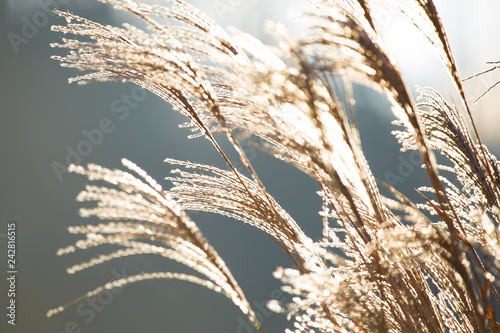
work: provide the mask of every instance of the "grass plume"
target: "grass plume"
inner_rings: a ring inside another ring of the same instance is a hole
[[[152,6],[128,0],[101,0],[121,10],[133,13],[148,24],[148,31],[124,23],[123,27],[104,26],[67,12],[55,11],[68,22],[52,29],[73,36],[51,46],[70,50],[65,57],[54,56],[64,66],[90,72],[69,81],[82,82],[128,80],[158,95],[187,117],[194,136],[206,137],[228,165],[229,170],[167,158],[166,162],[179,167],[169,179],[174,186],[166,191],[133,162],[122,161],[128,172],[96,166],[71,166],[71,171],[108,183],[108,187],[88,186],[77,200],[98,202],[96,207],[81,209],[81,216],[97,216],[109,223],[69,228],[72,233],[84,234],[87,238],[59,251],[59,255],[104,244],[116,244],[120,249],[69,268],[71,273],[117,258],[137,254],[152,253],[181,262],[199,274],[191,275],[167,272],[147,273],[106,284],[81,297],[128,283],[153,278],[180,279],[200,284],[227,296],[260,331],[264,330],[229,269],[185,211],[203,211],[224,215],[256,227],[272,237],[290,259],[291,268],[278,268],[274,275],[284,283],[283,289],[294,297],[289,305],[271,301],[269,308],[287,314],[294,327],[286,332],[500,332],[497,321],[500,242],[500,164],[481,141],[468,105],[447,35],[432,0],[381,1],[377,0],[310,0],[315,12],[304,14],[310,33],[296,41],[281,24],[267,27],[280,42],[278,47],[269,47],[244,32],[229,34],[204,14],[180,0],[169,0],[167,6]],[[416,204],[387,184],[383,184],[394,198],[383,196],[362,150],[352,102],[345,104],[335,85],[337,77],[344,80],[349,102],[351,84],[361,84],[385,93],[398,119],[394,133],[405,150],[418,150],[432,186],[419,188],[423,202]],[[462,101],[461,106],[471,123],[472,133],[458,109],[430,87],[420,89],[420,100],[415,102],[401,72],[384,44],[369,8],[380,4],[414,24],[429,41],[441,59]],[[242,149],[241,140],[248,140],[311,176],[321,187],[323,236],[319,241],[309,238],[295,221],[269,194]],[[246,171],[237,171],[213,135],[224,134],[234,147]],[[435,153],[442,154],[451,164],[447,166],[437,164]],[[48,312],[54,315],[82,298]]]

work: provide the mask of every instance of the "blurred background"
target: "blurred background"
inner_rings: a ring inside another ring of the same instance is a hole
[[[67,84],[67,79],[79,73],[60,67],[50,56],[59,52],[48,45],[59,40],[59,35],[50,31],[50,26],[64,22],[45,9],[56,7],[105,24],[115,25],[131,18],[95,0],[0,0],[0,296],[1,301],[0,332],[51,332],[55,333],[102,332],[229,332],[245,333],[253,331],[235,306],[223,296],[187,282],[161,280],[136,283],[71,307],[64,312],[48,319],[44,316],[48,310],[63,304],[113,279],[145,272],[186,270],[176,263],[151,256],[135,256],[117,260],[71,275],[66,274],[66,267],[91,258],[95,251],[80,252],[60,257],[56,256],[57,249],[72,244],[80,237],[67,233],[68,226],[97,222],[78,217],[79,204],[74,199],[87,182],[85,178],[63,171],[68,159],[79,164],[97,163],[110,168],[121,167],[120,159],[125,157],[137,163],[166,188],[170,186],[164,179],[171,169],[161,161],[168,157],[224,167],[222,160],[204,138],[187,140],[188,130],[177,128],[185,119],[158,97],[122,83],[100,83],[83,86]],[[277,266],[291,267],[291,263],[270,238],[258,230],[228,219],[208,214],[191,215],[211,243],[224,259],[260,317],[266,332],[282,332],[288,323],[283,316],[271,313],[264,307],[267,300],[279,294],[280,283],[271,276]],[[418,166],[418,159],[407,153],[400,153],[398,144],[391,134],[393,117],[386,100],[378,94],[362,87],[355,87],[356,111],[365,151],[376,177],[386,181],[393,179],[394,185],[415,200],[420,200],[413,189],[426,183],[425,176]],[[492,0],[436,0],[463,78],[489,68],[484,62],[500,60],[499,23],[500,2]],[[457,95],[432,49],[411,25],[382,10],[377,10],[376,15],[386,43],[399,63],[411,89],[415,90],[416,85],[433,87],[446,97],[458,103]],[[321,208],[316,185],[311,179],[283,163],[248,147],[247,152],[268,189],[314,240],[321,234],[321,220],[317,213]],[[267,42],[273,42],[262,28],[266,19],[284,23],[297,37],[305,30],[290,18],[290,10],[311,9],[306,0],[188,0],[224,27],[234,26]],[[472,107],[482,139],[496,156],[500,156],[500,132],[499,91],[494,91]],[[17,221],[17,245],[16,326],[7,325],[6,234],[10,221]],[[464,83],[467,95],[471,101],[500,79],[495,72]],[[103,121],[111,124],[100,142],[85,147],[86,134],[100,127]],[[128,107],[129,113],[121,117],[113,111],[116,105]],[[79,149],[86,154],[73,155]],[[231,151],[223,140],[222,145]]]

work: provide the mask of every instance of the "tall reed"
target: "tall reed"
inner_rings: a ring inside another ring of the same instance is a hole
[[[122,28],[105,26],[67,12],[55,11],[68,22],[52,30],[76,36],[51,45],[70,50],[66,57],[53,57],[66,67],[90,71],[69,81],[80,82],[127,80],[155,93],[187,117],[195,136],[208,138],[230,169],[224,170],[211,166],[170,159],[164,161],[179,168],[168,178],[174,186],[165,190],[133,162],[122,160],[126,171],[108,169],[97,165],[71,166],[69,170],[109,184],[108,188],[89,184],[76,200],[98,202],[94,208],[81,208],[82,217],[97,216],[107,223],[69,228],[71,233],[84,234],[87,238],[59,251],[58,255],[105,244],[115,244],[120,249],[68,268],[71,273],[123,256],[150,253],[173,259],[193,269],[194,275],[168,272],[145,273],[106,284],[65,305],[48,312],[50,316],[100,291],[147,279],[179,279],[197,283],[227,296],[262,333],[264,329],[226,265],[185,211],[215,212],[252,225],[269,234],[289,257],[288,268],[278,268],[274,275],[284,283],[283,290],[294,297],[285,305],[272,300],[268,305],[272,310],[286,313],[294,328],[286,332],[500,332],[497,321],[500,244],[500,164],[480,140],[442,22],[432,0],[379,1],[375,0],[310,0],[314,12],[305,15],[310,33],[296,41],[281,24],[268,27],[280,42],[278,47],[269,47],[244,32],[230,34],[198,10],[179,0],[168,0],[168,7],[147,5],[128,0],[100,0],[137,16],[148,24],[148,31],[126,24]],[[423,203],[414,203],[391,186],[377,182],[362,151],[350,88],[352,84],[361,84],[385,93],[398,119],[395,134],[404,150],[419,150],[431,186],[419,188]],[[413,23],[434,47],[462,101],[457,107],[431,88],[420,89],[420,103],[415,102],[402,75],[384,45],[370,8],[381,5]],[[242,149],[242,140],[250,140],[266,151],[298,168],[314,179],[321,187],[323,236],[318,241],[308,237],[293,218],[271,197]],[[245,172],[236,169],[213,135],[218,133],[226,136],[240,157]],[[343,78],[347,98],[343,98],[335,84]],[[435,152],[442,154],[449,162],[447,166],[436,163]],[[393,197],[382,196],[378,186],[384,186]]]

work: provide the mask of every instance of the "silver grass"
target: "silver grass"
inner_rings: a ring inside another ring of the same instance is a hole
[[[108,283],[63,306],[49,311],[49,316],[100,291],[137,281],[156,278],[187,280],[226,295],[262,331],[260,324],[228,268],[185,212],[202,211],[225,215],[258,228],[272,237],[291,260],[292,268],[278,268],[274,275],[284,283],[283,289],[294,297],[288,305],[270,301],[271,310],[286,313],[294,328],[286,332],[500,332],[495,310],[500,304],[497,290],[500,273],[500,164],[480,140],[444,28],[432,0],[381,1],[377,0],[310,0],[315,11],[303,15],[310,29],[306,36],[296,41],[283,26],[268,24],[269,31],[280,41],[277,47],[268,47],[253,37],[234,30],[230,35],[198,10],[180,0],[170,0],[167,7],[146,5],[127,0],[101,0],[138,16],[148,24],[147,32],[127,24],[121,28],[105,26],[65,12],[55,11],[68,22],[52,29],[73,36],[51,46],[69,49],[68,55],[54,58],[64,66],[91,72],[69,81],[82,83],[118,80],[130,81],[160,96],[189,119],[183,126],[208,139],[228,165],[230,170],[170,159],[165,161],[178,167],[168,179],[174,184],[167,192],[131,161],[123,164],[135,174],[96,166],[72,166],[71,171],[109,183],[109,187],[88,186],[76,199],[97,202],[97,207],[81,209],[82,217],[96,216],[110,223],[69,228],[71,232],[85,234],[87,238],[59,251],[59,255],[104,244],[118,245],[119,249],[67,269],[71,273],[120,257],[146,253],[157,254],[180,262],[198,272],[199,276],[167,272],[147,273]],[[355,122],[351,83],[362,84],[385,93],[402,129],[394,132],[404,149],[419,150],[432,186],[419,188],[424,202],[416,204],[387,184],[382,184],[394,198],[383,197],[363,152]],[[372,17],[371,7],[383,5],[413,23],[431,43],[446,68],[472,125],[473,136],[459,110],[430,88],[420,89],[420,104],[415,102]],[[293,165],[313,178],[321,187],[323,237],[315,241],[308,237],[296,222],[267,192],[240,145],[240,140],[251,140],[256,146]],[[217,133],[226,135],[250,177],[235,168],[213,136]],[[338,77],[343,79],[348,101],[346,106],[336,85]],[[443,155],[450,164],[441,165],[436,162],[435,151]]]
[[[122,160],[123,164],[141,178],[119,170],[111,170],[95,165],[89,165],[87,169],[79,166],[71,166],[69,170],[84,175],[93,181],[102,180],[119,188],[89,186],[77,197],[77,201],[98,201],[97,208],[81,208],[80,213],[83,217],[96,216],[104,220],[131,222],[111,222],[107,224],[91,225],[70,228],[70,232],[87,235],[87,239],[58,251],[59,255],[105,244],[115,244],[125,248],[106,255],[101,255],[88,261],[69,268],[67,272],[72,273],[120,257],[146,253],[160,255],[179,262],[204,275],[206,280],[192,275],[160,272],[137,275],[113,282],[88,293],[83,297],[89,297],[105,289],[115,288],[131,282],[154,278],[179,279],[196,283],[223,294],[233,301],[252,321],[258,327],[257,320],[241,290],[223,261],[202,235],[196,225],[184,212],[176,201],[155,181],[144,171],[128,160]],[[50,316],[79,301],[80,297],[65,306],[49,311]],[[158,245],[148,242],[157,241]]]

